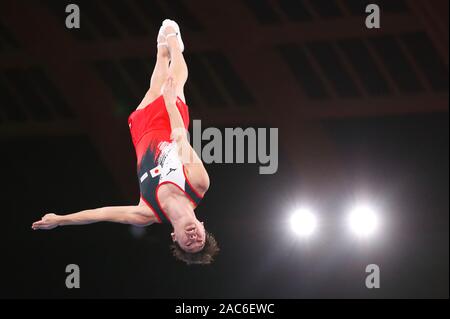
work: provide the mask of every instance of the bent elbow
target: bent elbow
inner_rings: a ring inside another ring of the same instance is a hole
[[[129,223],[135,226],[142,227],[150,225],[155,221],[150,217],[152,216],[148,216],[137,214],[135,214],[131,219]]]
[[[210,180],[208,175],[206,171],[203,172],[205,173],[200,174],[199,178],[196,180],[195,185],[196,188],[200,194],[204,195],[208,190],[210,186]]]
[[[154,222],[154,218],[152,218],[152,215],[145,211],[145,210],[142,205],[138,205],[133,208],[133,210],[127,216],[128,225],[129,224],[131,224],[135,226],[141,226],[139,227],[147,226],[153,223]]]

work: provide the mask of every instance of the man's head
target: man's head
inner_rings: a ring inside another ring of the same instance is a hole
[[[197,219],[194,219],[185,224],[177,225],[171,235],[174,243],[171,247],[174,256],[188,264],[208,264],[212,262],[214,257],[219,251],[215,238],[205,230],[203,223],[198,221]]]
[[[182,223],[178,223],[173,225],[174,229],[171,234],[172,240],[178,244],[180,248],[189,253],[194,253],[199,251],[203,249],[205,242],[206,238],[206,234],[204,226],[202,222],[200,222],[195,218],[185,218]]]

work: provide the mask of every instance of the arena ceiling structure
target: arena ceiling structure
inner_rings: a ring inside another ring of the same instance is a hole
[[[208,125],[223,126],[260,125],[289,128],[282,131],[286,150],[303,170],[317,156],[310,146],[329,143],[326,134],[308,122],[331,118],[374,117],[393,114],[426,113],[448,110],[448,1],[378,1],[383,9],[381,29],[364,28],[365,2],[349,0],[317,1],[230,1],[223,5],[210,1],[155,1],[141,0],[119,1],[77,1],[82,10],[82,27],[78,30],[69,30],[64,27],[66,1],[38,0],[33,1],[2,1],[0,5],[0,97],[4,102],[0,114],[0,131],[3,138],[18,136],[88,134],[123,193],[133,188],[134,179],[122,167],[132,168],[132,161],[114,154],[130,152],[126,118],[139,102],[147,88],[154,58],[156,33],[162,17],[172,17],[181,21],[187,44],[186,56],[191,69],[186,95],[189,99],[193,118],[199,118]],[[320,150],[329,158],[334,156],[331,147]],[[294,138],[303,146],[290,149]],[[98,122],[98,113],[104,119]],[[305,125],[296,125],[300,120]]]

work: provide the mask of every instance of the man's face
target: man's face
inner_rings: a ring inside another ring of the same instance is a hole
[[[194,253],[202,250],[205,244],[206,233],[202,222],[196,220],[186,224],[182,227],[175,228],[172,234],[172,239],[177,242],[180,247],[185,251],[190,253]]]

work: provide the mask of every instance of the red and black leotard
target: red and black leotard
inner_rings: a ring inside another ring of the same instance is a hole
[[[158,189],[162,184],[170,183],[176,186],[197,206],[202,198],[192,187],[187,178],[184,166],[179,159],[176,142],[170,139],[171,129],[169,116],[167,112],[163,96],[161,95],[144,108],[136,110],[129,115],[128,122],[137,158],[137,171],[140,188],[140,195],[143,200],[152,210],[160,223],[166,222],[170,222],[169,218],[161,208],[157,194]],[[188,106],[178,97],[176,103],[178,109],[182,117],[186,130],[188,129],[189,123],[189,117]]]

